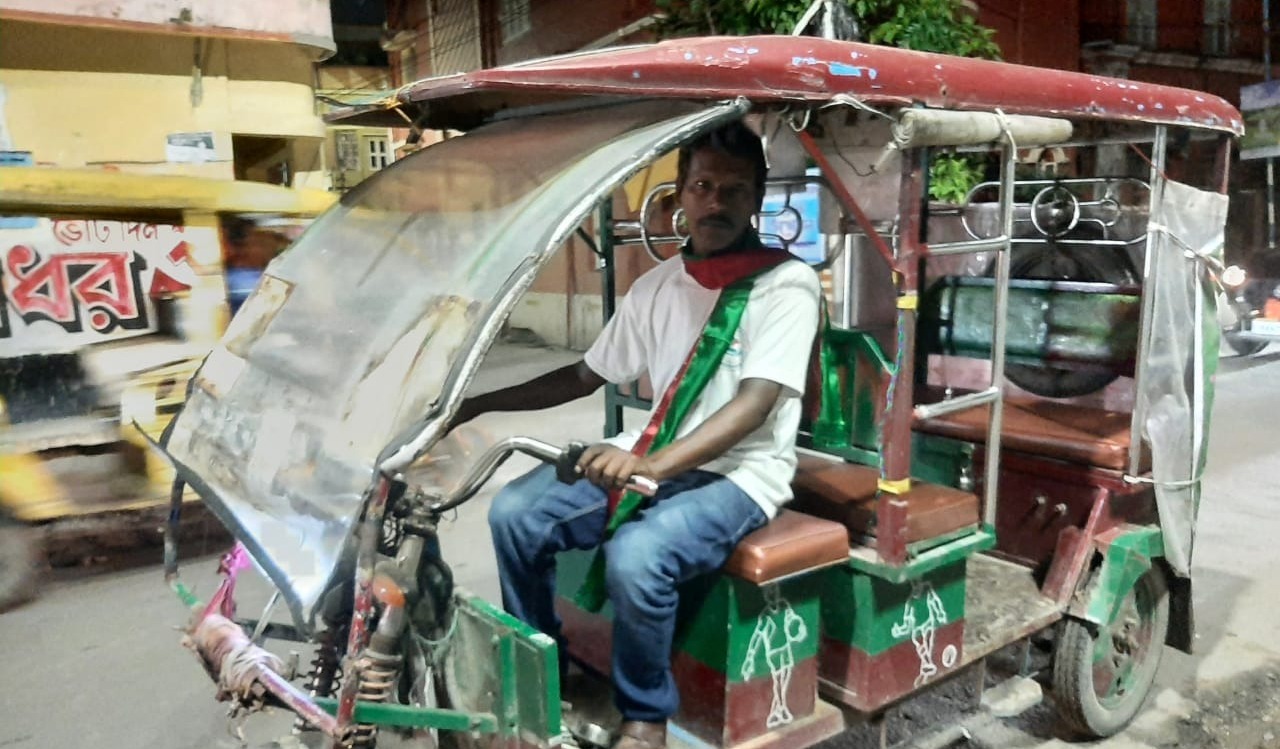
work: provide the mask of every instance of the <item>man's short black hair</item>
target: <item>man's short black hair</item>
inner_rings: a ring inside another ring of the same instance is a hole
[[[677,176],[677,185],[683,187],[692,155],[702,149],[714,149],[726,154],[752,162],[755,172],[754,181],[758,196],[763,199],[767,174],[767,165],[761,138],[741,121],[737,120],[714,130],[705,133],[681,148],[678,155]]]

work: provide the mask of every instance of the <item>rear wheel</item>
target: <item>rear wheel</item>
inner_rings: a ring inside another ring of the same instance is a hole
[[[32,528],[0,510],[0,613],[31,599],[35,594],[39,559],[35,535]]]
[[[1167,583],[1162,569],[1157,565],[1146,572],[1127,593],[1113,621],[1101,628],[1071,619],[1065,621],[1054,659],[1053,680],[1055,699],[1060,717],[1074,730],[1089,737],[1101,738],[1117,733],[1131,721],[1146,699],[1158,668],[1168,630],[1169,606]]]
[[[1043,244],[1020,247],[1013,252],[1010,264],[1010,279],[1096,282],[1129,285],[1137,284],[1137,276],[1124,256],[1112,246],[1064,245],[1049,241]],[[1005,374],[1010,381],[1027,391],[1044,397],[1063,398],[1084,395],[1099,391],[1116,379],[1117,375],[1107,371],[1074,369],[1049,363],[1031,364],[1011,364],[1006,365]],[[994,263],[987,274],[995,275]],[[1088,234],[1080,229],[1079,234]]]

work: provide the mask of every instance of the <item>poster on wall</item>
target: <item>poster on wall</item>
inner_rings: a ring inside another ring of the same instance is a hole
[[[86,220],[54,220],[40,217],[32,228],[0,230],[0,356],[62,352],[97,343],[146,334],[157,330],[154,300],[158,297],[184,292],[198,282],[192,263],[193,248],[218,241],[213,228],[134,222]]]
[[[1239,143],[1240,159],[1253,159],[1280,156],[1280,81],[1272,81],[1241,87],[1241,112],[1244,118],[1245,132]]]
[[[216,160],[216,151],[213,132],[203,132],[171,133],[166,136],[166,161],[173,163],[204,163]]]
[[[763,244],[772,247],[783,247],[807,262],[818,263],[825,259],[825,243],[819,227],[820,187],[816,181],[805,185],[790,187],[775,187],[768,190],[762,205],[758,228]],[[817,170],[809,170],[809,177],[817,176]]]

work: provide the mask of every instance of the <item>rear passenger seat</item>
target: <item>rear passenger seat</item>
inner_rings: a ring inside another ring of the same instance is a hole
[[[802,453],[798,457],[797,471],[793,483],[795,498],[788,506],[793,510],[842,523],[855,541],[874,537],[877,508],[878,469],[832,458]],[[914,481],[910,490],[900,496],[907,501],[907,543],[916,543],[975,526],[979,523],[979,501],[976,495],[948,487]]]
[[[1006,399],[1003,410],[1001,446],[1005,449],[1095,467],[1114,470],[1127,470],[1131,437],[1131,414],[1049,400],[1021,401]],[[977,443],[986,443],[990,407],[985,406],[916,422],[915,429],[919,432]]]

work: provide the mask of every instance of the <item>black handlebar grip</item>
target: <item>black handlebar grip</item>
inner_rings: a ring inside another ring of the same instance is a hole
[[[588,446],[584,443],[575,441],[567,444],[563,450],[561,456],[555,463],[557,481],[571,485],[582,478],[577,469],[577,463]]]

